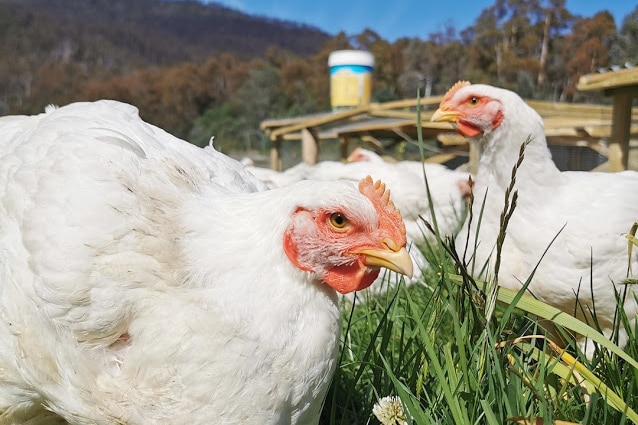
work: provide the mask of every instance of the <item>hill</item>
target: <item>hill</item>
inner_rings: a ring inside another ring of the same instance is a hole
[[[275,47],[303,57],[316,53],[331,36],[315,28],[257,16],[251,16],[217,4],[204,4],[194,1],[142,0],[0,0],[0,57],[4,58],[0,65],[0,115],[26,109],[22,103],[29,100],[33,84],[56,78],[60,84],[76,84],[82,80],[103,76],[124,75],[140,68],[169,66],[185,62],[201,62],[212,55],[230,53],[242,60],[263,57],[270,48]]]
[[[262,56],[271,45],[304,56],[314,53],[330,36],[318,29],[289,22],[248,15],[217,4],[204,4],[194,1],[136,0],[0,0],[0,28],[4,29],[0,35],[0,43],[3,47],[19,45],[41,54],[82,53],[89,56],[91,51],[113,51],[124,57],[129,56],[148,63],[159,64],[168,64],[191,60],[200,60],[212,54],[222,52],[232,52],[244,58]]]

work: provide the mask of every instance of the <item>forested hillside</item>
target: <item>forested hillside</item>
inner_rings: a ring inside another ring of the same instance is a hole
[[[383,40],[372,27],[357,35],[328,35],[315,28],[243,14],[214,4],[205,5],[192,1],[144,0],[0,0],[0,114],[38,113],[49,103],[64,104],[72,101],[112,98],[129,102],[139,107],[143,118],[197,144],[204,144],[213,133],[224,147],[258,136],[258,125],[263,118],[326,111],[329,107],[329,82],[327,58],[332,50],[347,48],[367,49],[374,54],[373,100],[383,101],[416,96],[417,86],[432,94],[440,94],[458,79],[495,84],[516,90],[524,97],[572,102],[603,101],[598,93],[577,93],[576,86],[579,76],[613,65],[638,64],[638,5],[617,28],[612,16],[602,8],[595,16],[581,16],[565,7],[565,0],[497,0],[468,28],[448,27],[423,39],[400,39],[392,43]]]
[[[193,1],[138,0],[0,0],[0,113],[33,112],[40,110],[43,103],[69,101],[77,98],[83,84],[89,81],[101,81],[115,75],[127,75],[138,69],[173,66],[186,62],[200,63],[210,57],[228,52],[240,60],[263,57],[270,48],[282,49],[303,56],[315,53],[330,36],[318,29],[287,22],[251,16],[214,4],[206,5]]]

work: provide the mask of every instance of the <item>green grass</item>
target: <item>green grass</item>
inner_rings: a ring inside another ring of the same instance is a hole
[[[343,344],[339,365],[324,408],[321,424],[379,424],[372,414],[373,405],[383,396],[398,395],[407,414],[407,423],[426,424],[504,424],[519,418],[541,418],[546,425],[557,420],[587,424],[609,424],[638,423],[638,369],[635,332],[625,353],[600,335],[600,342],[616,352],[601,350],[589,361],[572,342],[565,353],[544,337],[540,319],[551,318],[558,328],[576,329],[595,338],[596,331],[573,318],[524,294],[501,288],[496,291],[497,300],[492,314],[488,317],[488,295],[483,289],[484,283],[475,281],[462,273],[450,254],[443,249],[430,261],[439,266],[425,271],[422,283],[407,288],[402,284],[385,294],[357,301],[354,305],[343,300]]]
[[[525,294],[500,287],[494,282],[477,281],[457,257],[453,241],[437,238],[433,245],[422,247],[432,267],[423,271],[423,281],[408,288],[403,284],[377,297],[365,295],[353,305],[343,300],[343,340],[340,361],[322,413],[321,424],[379,424],[372,412],[376,402],[384,396],[399,396],[408,424],[539,424],[568,423],[591,424],[638,424],[638,347],[635,328],[624,351],[589,326]],[[501,220],[501,245],[509,219],[516,206],[515,178],[519,160],[512,173],[512,181]],[[587,336],[601,346],[591,359],[587,359],[569,335],[568,329]],[[549,321],[568,344],[563,350],[545,336],[544,327]],[[637,224],[628,234],[629,254],[638,241],[635,237]],[[623,308],[618,307],[618,323],[628,324]],[[481,212],[470,212],[474,219],[480,220]],[[521,150],[521,162],[524,156],[524,145]],[[438,233],[435,221],[431,227]]]

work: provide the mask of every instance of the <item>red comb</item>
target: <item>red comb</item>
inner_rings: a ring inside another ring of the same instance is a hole
[[[406,230],[400,213],[390,198],[390,190],[386,188],[385,184],[379,180],[375,182],[369,175],[359,182],[359,191],[371,201],[379,216],[381,227],[393,227],[397,229],[401,237],[405,242]],[[394,241],[400,243],[401,241]]]
[[[458,81],[447,91],[442,100],[441,103],[442,104],[451,100],[451,99],[458,90],[464,87],[471,85],[472,84],[468,81]]]

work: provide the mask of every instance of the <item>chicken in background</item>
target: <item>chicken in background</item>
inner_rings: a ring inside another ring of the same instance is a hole
[[[284,188],[269,190],[240,164],[209,147],[200,149],[140,120],[137,108],[111,100],[48,108],[43,115],[0,117],[0,423],[54,424],[207,424],[211,423],[316,424],[335,368],[340,340],[340,313],[337,296],[368,287],[384,267],[411,277],[413,264],[406,250],[406,228],[384,185],[367,177],[356,183],[340,181],[303,181]]]
[[[635,286],[622,284],[628,276],[627,242],[624,237],[638,216],[638,172],[628,171],[617,173],[585,172],[561,172],[554,163],[547,145],[542,118],[515,93],[501,88],[463,81],[455,84],[444,97],[431,120],[453,123],[461,134],[469,138],[482,150],[474,191],[474,220],[470,226],[467,220],[456,240],[456,248],[462,251],[469,241],[468,256],[475,255],[475,275],[486,262],[489,266],[486,278],[494,273],[496,239],[500,229],[500,217],[504,207],[505,193],[511,181],[512,170],[518,160],[521,145],[530,137],[521,165],[517,172],[514,189],[518,192],[517,204],[508,225],[502,252],[498,284],[517,290],[534,273],[528,289],[535,297],[566,312],[591,322],[593,311],[605,335],[610,338],[613,334],[617,292],[624,300],[624,308],[633,329],[638,311]],[[627,343],[627,333],[621,324],[618,340],[621,347]],[[581,346],[588,356],[593,355],[593,345],[581,340]],[[634,271],[638,269],[638,253],[629,259]],[[479,225],[478,214],[485,199],[484,212]]]
[[[410,199],[408,195],[404,193],[404,189],[415,184],[422,189],[425,196],[425,203],[418,204],[420,208],[427,208],[420,216],[431,224],[433,223],[432,215],[427,202],[427,193],[425,189],[425,175],[428,180],[433,206],[439,227],[441,237],[456,235],[465,216],[466,204],[470,191],[469,179],[471,175],[468,171],[452,170],[441,164],[407,160],[395,161],[388,161],[382,156],[368,149],[356,147],[347,159],[349,163],[368,163],[368,167],[362,167],[380,175],[390,176],[389,181],[395,182],[394,176],[398,176],[396,180],[396,187],[400,193],[396,195],[396,201],[398,205],[405,206],[406,210],[411,213],[416,208],[408,206],[409,202],[402,202],[404,198]],[[423,224],[423,220],[415,217],[412,224],[410,219],[406,218],[406,228],[410,229],[416,226],[419,230],[408,230],[408,234],[421,234],[433,244],[434,236]],[[410,214],[411,218],[415,214]]]

